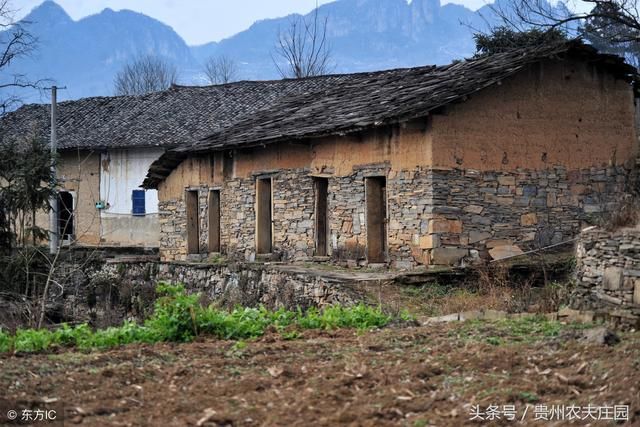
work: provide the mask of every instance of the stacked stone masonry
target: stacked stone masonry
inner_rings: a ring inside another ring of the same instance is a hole
[[[549,245],[574,238],[582,228],[597,216],[614,209],[634,180],[630,170],[622,166],[605,167],[568,171],[562,165],[540,170],[517,169],[513,171],[485,172],[457,169],[442,170],[424,167],[407,170],[394,170],[388,162],[355,167],[351,175],[335,177],[329,169],[324,176],[328,178],[329,254],[333,259],[366,262],[367,223],[366,218],[365,178],[375,176],[386,177],[386,226],[387,260],[392,267],[409,269],[421,265],[455,265],[489,257],[489,251],[497,247],[514,245],[523,250]],[[314,178],[308,169],[288,169],[272,172],[273,236],[274,257],[288,261],[310,259],[315,253]],[[256,177],[227,179],[219,188],[221,192],[221,248],[226,257],[251,261],[255,259],[255,196]],[[186,260],[186,216],[184,203],[180,198],[161,202],[161,256],[164,261]],[[200,187],[200,247],[203,254],[207,253],[207,204],[209,187]]]
[[[609,232],[598,228],[582,232],[576,248],[577,264],[577,285],[572,295],[571,306],[576,309],[600,311],[617,318],[621,323],[636,327],[640,326],[640,229],[625,229],[613,232]]]
[[[51,293],[48,307],[50,315],[68,322],[86,322],[99,329],[121,324],[125,320],[145,321],[152,312],[156,298],[156,288],[159,283],[183,284],[188,293],[199,293],[203,304],[212,303],[230,309],[238,305],[254,307],[263,306],[272,309],[284,308],[291,309],[356,304],[364,300],[364,283],[352,279],[300,269],[288,269],[284,266],[270,266],[252,263],[163,263],[149,260],[148,255],[126,259],[96,260],[89,263],[83,274],[68,274],[77,270],[76,259],[71,263],[63,262],[57,279],[65,285],[65,293]]]

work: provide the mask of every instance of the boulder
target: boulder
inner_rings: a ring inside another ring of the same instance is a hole
[[[493,260],[498,260],[508,258],[523,254],[523,252],[518,246],[514,245],[506,245],[502,246],[498,246],[493,248],[489,250],[489,254]]]

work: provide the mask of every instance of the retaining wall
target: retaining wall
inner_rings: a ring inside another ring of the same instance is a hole
[[[620,323],[636,327],[640,326],[640,229],[627,229],[611,232],[596,228],[581,233],[576,249],[577,267],[576,273],[577,285],[572,295],[571,302],[571,308],[586,310],[592,310],[605,313]]]

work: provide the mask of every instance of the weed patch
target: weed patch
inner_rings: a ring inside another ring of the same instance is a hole
[[[467,337],[470,339],[483,341],[491,345],[497,346],[516,343],[529,343],[558,336],[563,330],[572,329],[576,330],[594,327],[590,324],[574,323],[566,324],[537,315],[514,318],[510,318],[493,321],[472,320],[465,322],[459,330],[449,332]]]
[[[285,339],[295,339],[300,336],[299,329],[324,329],[353,328],[361,330],[383,327],[393,320],[380,309],[361,304],[351,307],[333,306],[320,310],[313,308],[306,311],[290,311],[282,309],[271,311],[263,307],[257,308],[237,307],[231,311],[222,310],[212,306],[200,307],[198,294],[187,295],[182,285],[158,284],[157,291],[159,297],[155,304],[154,314],[141,325],[131,322],[125,322],[122,326],[93,331],[88,325],[84,324],[72,328],[66,325],[55,331],[30,329],[18,331],[12,336],[0,330],[0,352],[37,352],[46,350],[52,347],[75,347],[80,349],[109,348],[131,343],[180,342],[189,342],[198,336],[205,335],[222,339],[239,340],[251,339],[263,335],[268,328],[272,327],[279,331]]]

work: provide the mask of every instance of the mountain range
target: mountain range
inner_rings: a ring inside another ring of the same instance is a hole
[[[25,17],[29,30],[39,41],[37,52],[28,57],[20,59],[12,64],[9,72],[25,74],[32,79],[48,78],[56,84],[66,86],[66,90],[60,92],[60,99],[73,99],[83,97],[113,94],[113,81],[116,74],[127,62],[142,54],[156,55],[174,63],[179,71],[179,84],[204,84],[202,65],[210,56],[225,55],[233,59],[239,67],[238,77],[242,79],[271,79],[279,77],[273,62],[273,53],[279,29],[285,29],[296,15],[258,21],[249,28],[227,39],[198,46],[189,46],[170,26],[140,13],[127,10],[117,11],[106,9],[99,13],[75,21],[55,2],[47,0]],[[352,72],[431,64],[441,64],[472,55],[474,51],[473,29],[485,28],[488,23],[495,19],[490,8],[486,6],[475,12],[460,5],[450,4],[441,5],[439,0],[338,0],[319,7],[320,17],[327,17],[327,37],[331,48],[332,68],[334,72]],[[41,96],[32,91],[21,93],[22,97],[31,102],[41,102]]]

